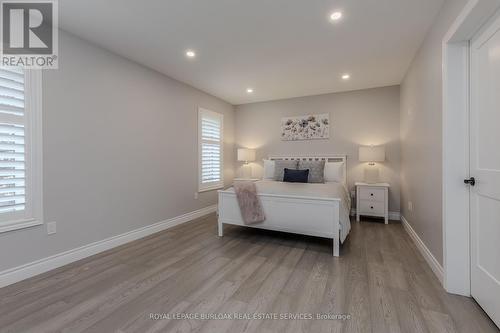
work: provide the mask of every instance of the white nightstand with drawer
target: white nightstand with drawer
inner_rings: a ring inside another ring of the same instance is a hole
[[[255,178],[234,178],[233,180],[233,184],[239,182],[246,182],[248,181],[255,182],[261,179]]]
[[[360,182],[355,182],[356,190],[356,220],[360,222],[360,215],[367,216],[383,217],[385,220],[385,224],[388,224],[388,190],[390,186],[388,183],[379,183],[371,184]]]

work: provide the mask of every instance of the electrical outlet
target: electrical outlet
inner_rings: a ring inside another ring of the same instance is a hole
[[[197,200],[198,198],[198,192],[195,192],[194,195],[194,199]]]
[[[351,190],[351,198],[355,198],[356,192],[355,190]]]
[[[55,234],[57,231],[56,232],[57,226],[56,222],[50,222],[48,223],[47,224],[47,233],[48,235]]]
[[[413,210],[413,203],[410,201],[408,201],[408,209],[411,213]]]

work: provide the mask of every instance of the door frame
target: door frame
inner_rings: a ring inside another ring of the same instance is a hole
[[[466,296],[470,296],[470,229],[469,206],[469,188],[463,184],[463,179],[469,177],[469,50],[470,40],[500,7],[500,0],[469,0],[442,40],[443,113],[442,118],[443,142],[442,167],[443,177],[442,190],[443,196],[442,209],[443,231],[443,266],[444,272],[443,285],[447,292]]]

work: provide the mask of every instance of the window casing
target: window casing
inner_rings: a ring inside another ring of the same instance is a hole
[[[14,68],[0,67],[0,233],[41,224],[42,220],[42,178],[41,151],[42,147],[41,130],[41,71],[25,70],[21,68]]]
[[[223,115],[215,112],[200,108],[198,112],[198,134],[199,156],[199,192],[213,190],[222,188],[224,184],[223,175]]]

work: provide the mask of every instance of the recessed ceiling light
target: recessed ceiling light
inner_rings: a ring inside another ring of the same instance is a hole
[[[246,92],[247,90],[247,94],[248,92],[249,94],[254,92],[253,88],[247,88]]]
[[[333,21],[335,21],[339,20],[342,16],[342,12],[338,11],[335,12],[334,12],[330,15],[330,19]]]
[[[194,58],[196,55],[196,53],[192,50],[187,50],[186,52],[186,56],[190,58]]]
[[[343,74],[342,77],[343,80],[348,80],[350,77],[350,75],[348,74]]]

